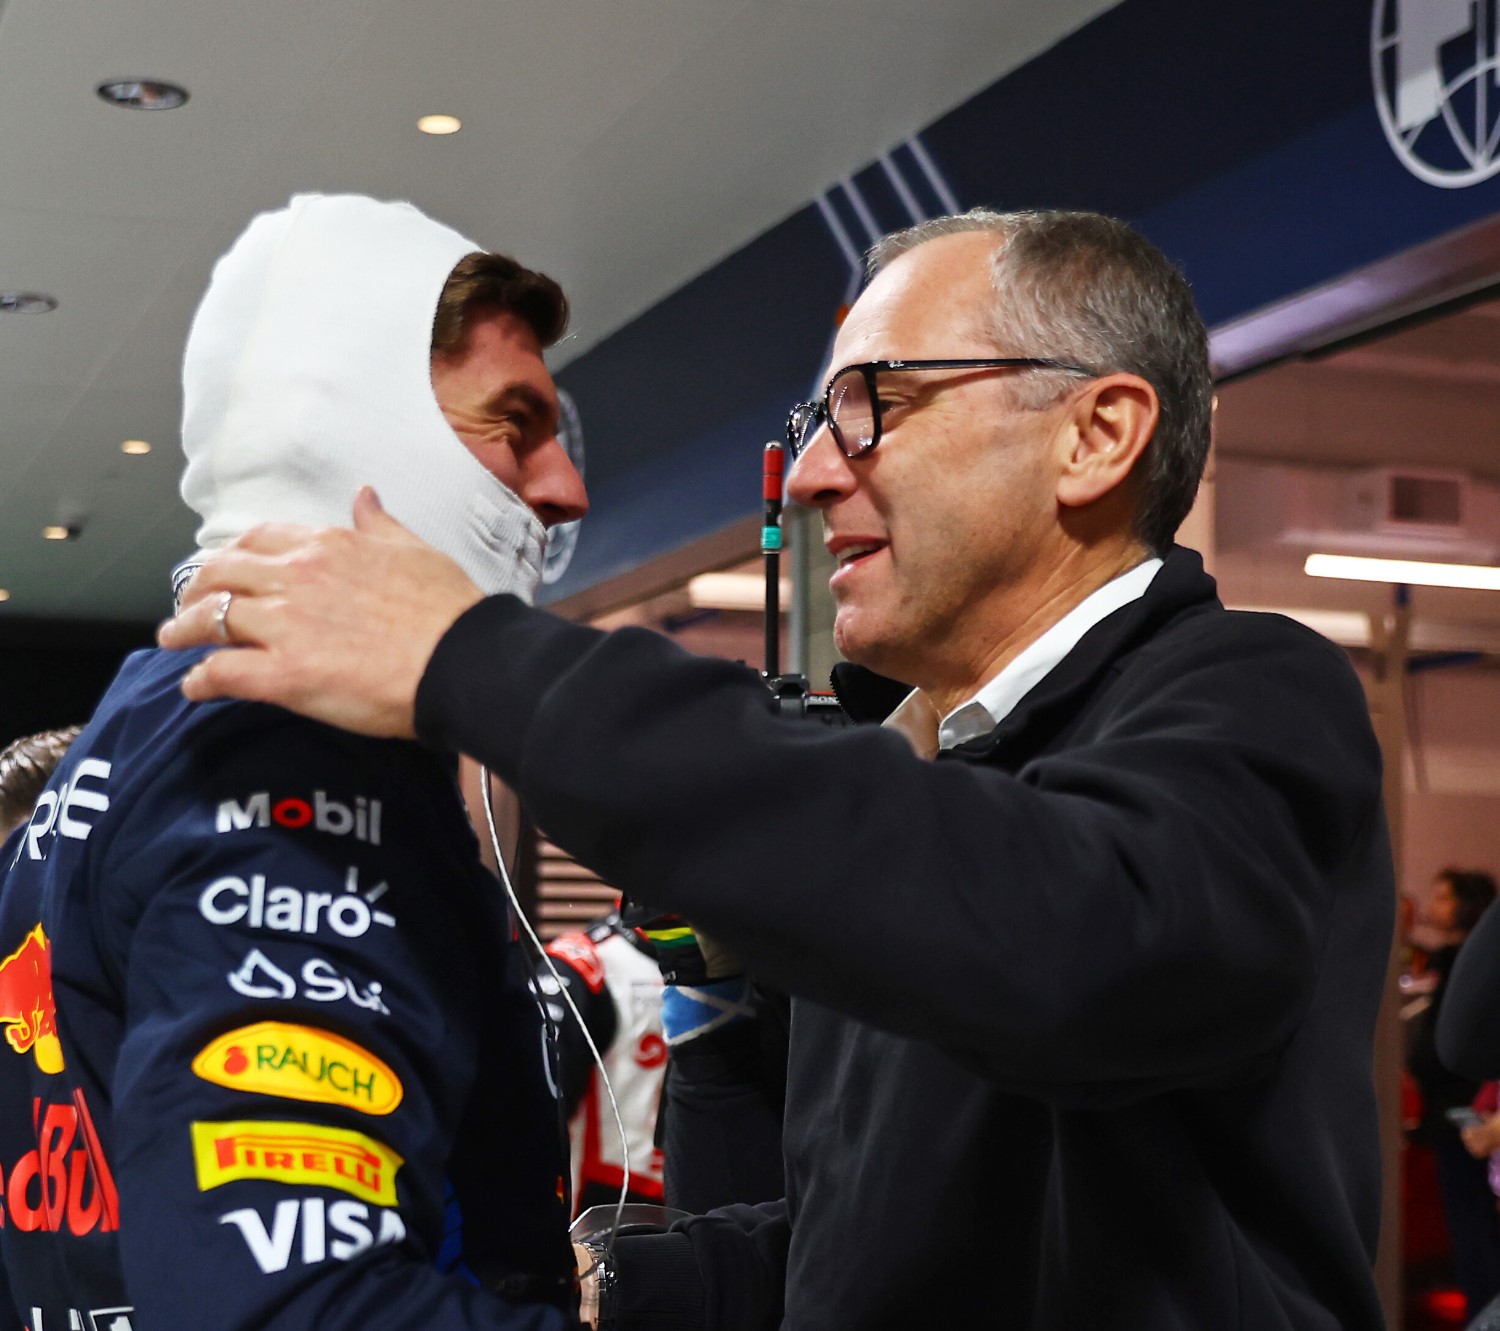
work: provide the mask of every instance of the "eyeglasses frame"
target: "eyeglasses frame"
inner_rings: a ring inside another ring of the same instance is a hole
[[[942,369],[1035,368],[1058,370],[1094,378],[1099,372],[1080,366],[1046,357],[1011,357],[1003,358],[885,359],[854,363],[840,368],[832,374],[819,398],[795,404],[788,414],[786,426],[788,452],[794,462],[806,448],[800,442],[806,433],[806,413],[811,412],[811,423],[826,425],[835,443],[846,458],[852,459],[866,455],[878,445],[883,434],[883,416],[878,397],[877,374],[882,372],[938,370]],[[852,371],[858,371],[864,379],[873,414],[873,430],[870,442],[851,451],[831,415],[830,396],[833,383]]]

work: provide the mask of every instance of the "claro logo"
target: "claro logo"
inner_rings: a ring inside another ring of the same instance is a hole
[[[372,907],[387,889],[384,882],[360,895],[357,868],[351,867],[346,876],[344,894],[306,890],[290,885],[269,885],[265,875],[254,873],[247,880],[234,875],[216,879],[201,891],[198,904],[201,917],[211,924],[220,926],[246,924],[249,928],[308,935],[316,934],[324,921],[333,932],[349,940],[364,936],[374,924],[391,929],[397,924],[391,913]]]
[[[309,827],[332,836],[353,836],[355,840],[377,846],[381,844],[382,802],[357,795],[352,805],[329,799],[325,791],[314,790],[312,802],[294,796],[273,801],[269,791],[251,794],[243,803],[233,800],[222,801],[217,808],[216,831],[221,834],[242,830],[274,826],[295,830]]]

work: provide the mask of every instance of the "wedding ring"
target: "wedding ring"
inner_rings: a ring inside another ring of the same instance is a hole
[[[225,645],[231,645],[233,641],[230,632],[228,622],[228,616],[233,598],[233,592],[224,590],[221,594],[214,618],[218,637]]]

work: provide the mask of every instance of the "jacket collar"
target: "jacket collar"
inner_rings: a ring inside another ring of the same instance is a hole
[[[958,746],[953,752],[979,753],[1015,736],[1093,686],[1101,674],[1131,645],[1148,637],[1185,610],[1219,605],[1214,579],[1205,572],[1199,552],[1176,545],[1167,554],[1162,567],[1143,596],[1118,609],[1090,629],[1068,655],[1032,689],[992,732]],[[849,663],[840,663],[833,668],[832,685],[843,709],[856,722],[881,722],[910,693],[910,687]]]

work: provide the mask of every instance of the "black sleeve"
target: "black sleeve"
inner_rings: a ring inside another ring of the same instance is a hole
[[[782,1123],[785,1094],[787,1047],[786,1002],[782,995],[761,996],[757,1018],[695,1039],[672,1048],[665,1090],[664,1180],[667,1205],[699,1214],[738,1202],[756,1202],[783,1197],[785,1190],[782,1149]]]
[[[1437,1054],[1448,1068],[1462,1076],[1479,1082],[1500,1077],[1500,910],[1491,907],[1484,914],[1461,948],[1445,985],[1436,1027]]]
[[[1262,1072],[1296,1030],[1308,1007],[1336,891],[1357,869],[1378,875],[1380,761],[1359,683],[1338,649],[1298,626],[1271,616],[1207,614],[1154,642],[1098,703],[1089,742],[1035,757],[1015,772],[947,756],[924,763],[899,736],[869,726],[830,732],[772,715],[764,687],[743,667],[694,657],[648,631],[596,632],[497,596],[466,611],[437,646],[417,695],[423,738],[472,752],[516,787],[553,840],[628,894],[645,894],[721,937],[767,982],[898,1034],[938,1042],[1011,1090],[1100,1109],[1182,1087],[1232,1084]]]
[[[445,764],[411,744],[364,742],[263,709],[246,709],[255,719],[188,738],[179,757],[131,801],[98,859],[95,889],[98,945],[123,981],[127,1012],[114,1082],[113,1150],[124,1224],[120,1237],[126,1280],[144,1325],[219,1331],[453,1328],[457,1331],[563,1331],[576,1321],[559,1305],[501,1297],[536,1276],[561,1305],[570,1261],[555,1193],[558,1156],[549,1129],[536,1010],[508,957],[504,910],[494,903]],[[439,1274],[432,1264],[442,1237],[444,1184],[451,1167],[465,1210],[466,1257],[490,1289]],[[473,1131],[476,1080],[486,1092],[481,1132]],[[481,1189],[454,1151],[485,1172]]]
[[[777,1331],[783,1315],[786,1258],[791,1229],[784,1201],[755,1206],[733,1206],[680,1222],[668,1233],[620,1237],[614,1250],[619,1279],[620,1331]]]

